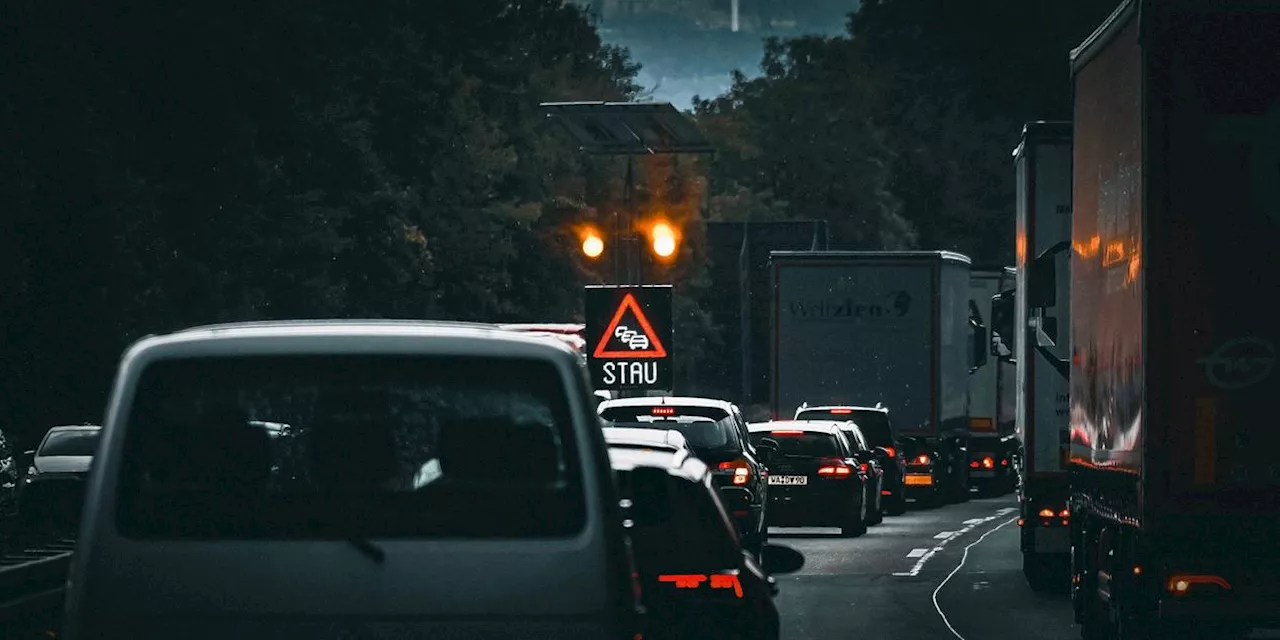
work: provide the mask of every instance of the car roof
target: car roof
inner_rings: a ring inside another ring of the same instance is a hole
[[[580,356],[561,340],[536,333],[504,330],[490,324],[440,321],[408,320],[357,320],[323,319],[228,323],[194,327],[167,334],[149,336],[133,344],[125,355],[127,361],[156,350],[164,355],[203,356],[269,354],[356,354],[360,355],[422,353],[454,354],[468,356],[495,355],[521,357],[562,358],[577,364]]]
[[[637,450],[633,449],[610,447],[608,451],[613,471],[630,471],[638,467],[649,467],[664,469],[671,475],[695,482],[700,482],[708,472],[708,466],[685,450],[673,452]]]
[[[671,396],[656,396],[652,397],[624,398],[607,400],[601,403],[600,409],[616,407],[643,407],[660,405],[713,408],[719,408],[729,412],[733,407],[732,403],[723,400],[697,397]]]
[[[753,433],[777,430],[796,430],[808,432],[834,434],[843,428],[844,422],[825,420],[781,420],[762,423],[749,423],[749,431]]]
[[[613,427],[607,427],[603,429],[606,442],[610,447],[620,444],[630,445],[667,447],[673,450],[688,449],[686,439],[679,431],[641,428]]]
[[[87,430],[101,430],[101,425],[58,425],[60,426],[55,426],[49,429],[49,432],[59,431],[58,432],[64,431]]]
[[[821,406],[805,406],[797,408],[797,413],[804,411],[830,411],[834,409],[848,409],[852,411],[877,412],[888,413],[889,409],[883,406],[877,407],[872,407],[853,405],[825,405]]]

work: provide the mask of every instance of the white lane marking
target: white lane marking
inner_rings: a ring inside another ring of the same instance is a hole
[[[915,548],[910,551],[907,555],[908,558],[917,558],[922,556],[929,551],[925,548]]]
[[[956,568],[951,571],[942,581],[934,591],[932,595],[932,601],[935,609],[943,619],[944,623],[956,638],[960,640],[966,640],[953,626],[939,605],[937,597],[939,592],[958,571],[964,566],[970,549],[983,541],[986,537],[1005,526],[1014,522],[1018,518],[1012,518],[987,531],[976,540],[965,547],[961,559]]]
[[[1013,508],[1002,508],[996,512],[996,515],[999,516],[1014,512],[1017,509]]]
[[[970,519],[963,522],[963,524],[976,524],[982,522],[982,518],[973,518],[975,519]]]
[[[998,518],[999,515],[997,511],[997,515],[990,516],[981,519],[977,522],[973,524],[967,525],[958,531],[954,532],[945,532],[934,537],[941,540],[938,545],[929,550],[918,558],[917,561],[909,571],[903,572],[894,572],[892,575],[900,577],[913,577],[917,576],[924,566],[935,554],[943,549],[950,541],[959,537],[980,525]]]

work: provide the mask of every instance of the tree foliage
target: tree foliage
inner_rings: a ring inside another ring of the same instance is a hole
[[[745,217],[769,209],[784,217],[829,219],[835,244],[848,248],[919,248],[960,250],[980,262],[1007,264],[1013,259],[1013,172],[1009,154],[1025,121],[1070,118],[1068,52],[1113,10],[1116,0],[1083,0],[1079,2],[1027,2],[1020,0],[978,0],[960,3],[932,0],[863,0],[842,38],[809,37],[769,42],[761,65],[762,77],[749,79],[739,73],[727,95],[698,102],[697,114],[722,151],[713,170],[716,199]]]
[[[501,321],[573,318],[584,277],[564,231],[586,208],[562,206],[565,198],[607,209],[620,192],[598,187],[615,167],[582,158],[565,138],[545,125],[536,105],[551,100],[624,100],[636,94],[635,66],[624,51],[604,45],[580,11],[557,0],[362,3],[343,0],[288,0],[277,3],[178,3],[134,11],[99,3],[70,13],[48,3],[20,2],[4,13],[0,53],[12,91],[0,95],[0,128],[6,135],[0,181],[6,201],[0,236],[8,276],[0,287],[0,375],[4,375],[0,411],[11,422],[0,426],[32,435],[59,421],[97,420],[115,361],[126,343],[148,333],[215,321],[314,317],[406,317]]]

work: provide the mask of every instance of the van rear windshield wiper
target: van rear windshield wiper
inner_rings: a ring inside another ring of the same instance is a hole
[[[380,546],[368,539],[359,537],[346,537],[346,541],[371,560],[378,564],[384,564],[386,555],[385,552]]]

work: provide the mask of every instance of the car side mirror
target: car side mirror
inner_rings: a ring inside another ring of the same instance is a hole
[[[773,574],[782,574],[793,573],[803,568],[805,561],[804,555],[790,547],[772,544],[765,544],[762,549],[761,556],[761,563],[767,572]]]
[[[988,359],[988,352],[990,347],[987,329],[979,324],[974,324],[971,347],[972,353],[972,371],[987,365]]]
[[[655,526],[669,523],[672,515],[669,476],[665,470],[651,467],[638,467],[631,471],[631,486],[632,500],[631,513],[634,523],[638,526]]]
[[[1071,246],[1070,241],[1062,241],[1047,249],[1043,252],[1029,265],[1028,280],[1028,305],[1032,308],[1051,308],[1057,305],[1057,294],[1056,259],[1058,254],[1068,250]]]

